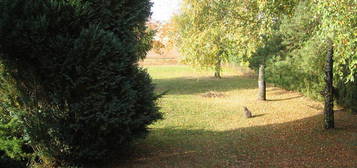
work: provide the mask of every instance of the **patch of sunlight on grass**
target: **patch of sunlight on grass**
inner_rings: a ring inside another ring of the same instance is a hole
[[[212,78],[214,71],[212,70],[196,69],[189,66],[183,65],[164,65],[154,66],[150,65],[152,66],[145,66],[148,70],[151,75],[156,79],[178,78],[185,78],[190,79],[195,78],[198,80],[201,78],[205,78],[207,77]],[[223,69],[222,75],[227,76],[225,77],[229,76],[236,75],[238,72],[236,68],[233,68],[229,66],[224,66]]]
[[[303,97],[299,94],[295,92],[290,92],[274,87],[268,88],[267,92],[269,101],[263,102],[257,100],[256,79],[244,77],[234,76],[231,68],[230,73],[222,79],[214,79],[210,71],[202,71],[198,72],[190,67],[182,65],[173,65],[169,66],[149,66],[147,71],[152,75],[158,91],[168,90],[168,94],[159,102],[165,115],[165,120],[158,122],[151,127],[155,128],[176,127],[192,129],[200,129],[220,131],[229,130],[240,128],[273,124],[282,123],[313,116],[319,114],[321,110],[313,109],[304,109],[305,105],[318,106],[319,103]],[[250,120],[245,119],[243,115],[243,106],[247,106],[253,113],[253,115],[260,116]],[[219,98],[208,98],[201,95],[211,91],[222,93],[227,97]],[[281,106],[282,102],[289,102],[289,106]]]

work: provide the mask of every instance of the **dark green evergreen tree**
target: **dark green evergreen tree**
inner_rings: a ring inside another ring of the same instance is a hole
[[[44,162],[49,162],[55,165],[80,164],[90,160],[98,160],[103,159],[122,149],[135,138],[144,136],[147,132],[147,126],[162,117],[155,102],[158,96],[154,94],[154,89],[149,76],[146,71],[138,67],[137,61],[145,56],[150,47],[150,34],[147,33],[145,24],[150,14],[151,3],[147,0],[60,0],[52,1],[30,0],[5,0],[0,2],[0,52],[5,53],[1,57],[6,67],[6,71],[12,75],[16,82],[16,87],[21,93],[17,100],[25,112],[19,117],[25,124],[25,131],[30,139],[31,145]]]

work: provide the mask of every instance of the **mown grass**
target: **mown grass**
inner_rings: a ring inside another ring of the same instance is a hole
[[[291,92],[274,87],[268,87],[267,92],[268,101],[257,101],[257,81],[253,78],[236,75],[240,73],[234,70],[228,70],[223,73],[223,79],[219,80],[211,77],[214,72],[204,71],[198,71],[182,65],[168,65],[164,66],[146,66],[154,81],[158,93],[168,90],[167,94],[159,100],[159,104],[164,115],[164,119],[150,126],[150,133],[148,137],[135,143],[135,147],[128,159],[115,162],[113,167],[154,168],[178,168],[249,167],[344,167],[350,168],[357,167],[357,117],[340,110],[336,112],[336,121],[337,129],[329,131],[322,130],[322,103],[314,101],[295,92]],[[250,120],[243,117],[243,106],[247,106],[256,116]],[[220,97],[204,96],[208,93],[220,93]]]

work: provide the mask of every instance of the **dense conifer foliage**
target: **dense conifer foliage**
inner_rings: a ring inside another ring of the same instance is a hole
[[[91,0],[87,1],[77,0],[60,0],[52,1],[30,0],[5,0],[0,2],[0,51],[4,54],[0,57],[5,66],[5,71],[15,79],[15,88],[19,93],[15,100],[22,110],[21,114],[17,114],[24,125],[24,130],[30,141],[30,145],[45,163],[57,165],[78,164],[90,160],[104,159],[114,152],[123,148],[135,138],[144,136],[147,131],[147,125],[161,118],[156,102],[157,97],[154,93],[150,78],[145,70],[138,67],[137,61],[144,57],[150,47],[151,35],[147,33],[145,23],[150,14],[151,3],[147,0]]]

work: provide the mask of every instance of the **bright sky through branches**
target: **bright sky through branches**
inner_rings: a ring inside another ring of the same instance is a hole
[[[151,15],[152,20],[164,22],[169,21],[173,15],[173,14],[178,12],[179,10],[180,4],[182,0],[150,0],[154,3],[152,9],[153,14]]]

